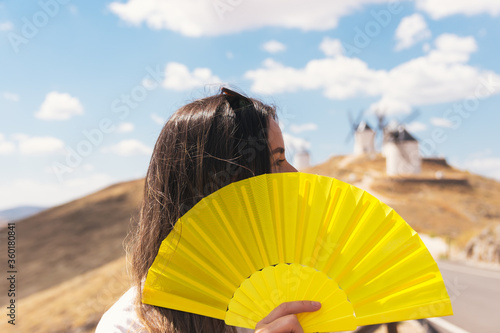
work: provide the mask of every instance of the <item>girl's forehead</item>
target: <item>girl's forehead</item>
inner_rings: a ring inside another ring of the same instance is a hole
[[[271,148],[271,150],[278,147],[283,147],[284,149],[284,142],[282,134],[279,125],[275,120],[271,118],[269,122],[268,136],[269,144]]]

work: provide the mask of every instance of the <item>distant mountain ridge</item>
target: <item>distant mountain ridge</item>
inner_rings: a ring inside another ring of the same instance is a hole
[[[33,206],[21,206],[3,210],[0,211],[0,227],[9,222],[19,220],[36,214],[48,208],[47,207]]]

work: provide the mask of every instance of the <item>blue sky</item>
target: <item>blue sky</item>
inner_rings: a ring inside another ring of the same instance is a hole
[[[374,110],[383,110],[389,119],[403,119],[411,110],[418,109],[421,114],[407,126],[420,141],[422,152],[428,156],[444,156],[457,167],[500,180],[499,114],[500,96],[500,2],[493,0],[470,1],[442,0],[388,1],[384,0],[318,1],[279,0],[275,1],[224,0],[204,1],[143,0],[97,1],[42,0],[38,2],[0,1],[0,209],[28,204],[48,206],[63,203],[115,182],[144,177],[152,148],[164,122],[177,108],[189,101],[216,92],[221,82],[277,106],[290,159],[294,150],[304,147],[310,149],[312,164],[321,163],[333,155],[351,153],[353,143],[345,144],[345,138],[350,129],[345,112],[365,110],[364,119],[375,126]]]

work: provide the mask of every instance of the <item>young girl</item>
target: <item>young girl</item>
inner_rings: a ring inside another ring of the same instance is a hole
[[[282,134],[277,122],[276,109],[253,98],[248,98],[223,87],[220,94],[195,101],[182,107],[173,114],[162,130],[155,146],[145,181],[144,196],[138,225],[133,235],[133,241],[130,250],[132,264],[133,286],[103,317],[97,328],[96,333],[125,332],[169,332],[184,333],[201,332],[212,333],[240,331],[220,320],[189,313],[143,304],[141,300],[141,291],[146,275],[156,256],[160,246],[180,217],[204,197],[232,182],[267,173],[288,172],[298,171],[286,161]],[[294,314],[319,310],[320,306],[318,302],[300,301],[281,304],[257,325],[256,332],[303,332]]]

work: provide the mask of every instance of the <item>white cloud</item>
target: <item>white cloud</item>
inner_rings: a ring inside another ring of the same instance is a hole
[[[110,153],[115,154],[121,156],[147,155],[152,154],[152,149],[141,142],[137,140],[133,139],[129,139],[127,140],[123,140],[118,143],[114,145],[102,148],[101,151],[105,153]]]
[[[2,94],[3,98],[7,100],[16,102],[19,101],[19,95],[15,93],[7,92],[3,92]]]
[[[191,73],[188,68],[188,67],[183,64],[175,62],[171,62],[167,64],[165,71],[165,78],[163,85],[165,88],[177,91],[189,90],[195,88],[211,84],[220,84],[221,80],[217,76],[213,75],[209,68],[195,68]]]
[[[431,37],[431,32],[428,28],[424,18],[421,14],[415,12],[415,14],[402,18],[400,23],[396,30],[395,35],[397,42],[395,49],[397,51],[409,48],[419,42]]]
[[[470,54],[478,48],[473,37],[461,37],[449,34],[445,34],[438,37],[435,42],[435,48],[426,55],[412,59],[389,70],[377,70],[369,68],[365,62],[356,58],[348,58],[344,56],[312,60],[302,68],[287,67],[271,59],[264,61],[263,67],[245,72],[245,78],[252,81],[251,90],[257,93],[266,94],[272,94],[320,89],[326,97],[341,100],[356,97],[365,96],[380,97],[379,102],[375,103],[371,108],[379,107],[387,113],[409,112],[412,106],[429,105],[454,101],[467,98],[474,94],[481,79],[488,78],[489,81],[500,82],[500,75],[493,72],[479,69],[466,64]],[[497,94],[500,90],[491,92]],[[383,109],[393,106],[387,110]]]
[[[134,129],[134,124],[132,123],[125,122],[118,124],[117,128],[117,132],[119,133],[123,133],[132,132]]]
[[[18,142],[19,152],[24,155],[36,155],[57,154],[64,153],[64,142],[59,139],[49,136],[31,137],[27,135],[23,134],[16,134],[12,137]]]
[[[463,165],[464,168],[474,173],[480,174],[482,175],[500,180],[500,157],[484,157],[480,158],[475,158],[467,160]]]
[[[492,16],[498,16],[500,13],[500,1],[496,0],[477,0],[473,1],[467,0],[416,0],[416,8],[426,12],[434,19],[440,19],[452,15],[460,14],[468,16],[483,14],[488,14]]]
[[[154,113],[152,114],[151,115],[151,119],[156,123],[163,126],[166,122],[166,121],[167,120],[162,117]]]
[[[287,150],[293,153],[300,151],[308,150],[310,148],[310,144],[311,143],[306,140],[299,137],[296,137],[288,133],[284,132],[283,137],[285,145],[286,150]]]
[[[402,114],[409,114],[411,111],[411,105],[408,103],[386,97],[384,97],[377,102],[371,104],[369,108],[369,112],[375,114],[383,114],[387,115]]]
[[[317,130],[318,127],[317,124],[313,123],[307,123],[299,125],[293,124],[291,124],[289,128],[291,132],[295,133],[296,134],[307,131],[313,131]]]
[[[10,208],[23,205],[33,205],[50,207],[56,205],[84,196],[104,187],[110,185],[114,182],[112,178],[105,174],[94,174],[89,176],[80,178],[73,178],[63,182],[53,181],[53,182],[28,179],[17,179],[2,185],[0,192],[0,209]]]
[[[453,123],[449,120],[445,118],[441,118],[433,117],[430,120],[431,124],[438,127],[442,127],[451,128],[453,127]]]
[[[430,61],[436,63],[464,63],[468,61],[471,53],[477,52],[477,44],[474,37],[462,37],[452,34],[446,33],[437,37],[434,43],[436,47],[436,49],[430,52],[428,56]]]
[[[241,1],[224,1],[220,0],[210,1],[143,0],[142,0],[130,0],[124,3],[114,1],[109,5],[109,9],[123,20],[135,26],[145,23],[152,29],[168,29],[190,37],[211,36],[236,33],[247,30],[253,30],[264,27],[273,27],[296,28],[306,31],[315,30],[325,31],[336,27],[340,18],[360,9],[362,5],[378,3],[387,3],[389,0],[358,0],[342,1],[318,0],[312,5],[301,0],[283,0],[267,1],[263,0]]]
[[[274,40],[271,40],[261,45],[262,49],[270,53],[275,53],[282,52],[286,50],[286,46],[282,43],[278,41]]]
[[[338,39],[332,39],[328,37],[325,37],[322,41],[319,47],[322,52],[327,56],[331,56],[334,57],[339,55],[343,55],[344,49],[340,40]]]
[[[406,129],[410,132],[412,133],[421,132],[427,130],[427,125],[421,122],[415,121],[405,125]]]
[[[12,23],[13,22],[7,21],[0,23],[0,31],[9,31],[13,30],[14,27]]]
[[[359,95],[367,95],[374,96],[380,94],[380,82],[385,79],[386,71],[369,69],[366,63],[356,58],[348,58],[343,56],[339,56],[335,58],[328,58],[316,60],[312,60],[302,69],[296,69],[291,67],[287,67],[271,59],[264,61],[263,68],[247,71],[244,77],[253,81],[251,89],[256,93],[271,94],[286,92],[293,92],[304,89],[308,90],[315,89],[323,89],[325,96],[334,99],[344,99],[353,97]]]
[[[15,144],[11,142],[7,141],[2,133],[0,133],[0,155],[7,155],[13,153],[15,150]]]
[[[66,120],[70,118],[75,115],[80,115],[84,113],[83,107],[78,99],[66,93],[60,93],[55,91],[48,93],[39,110],[35,115],[36,118],[47,120]]]

